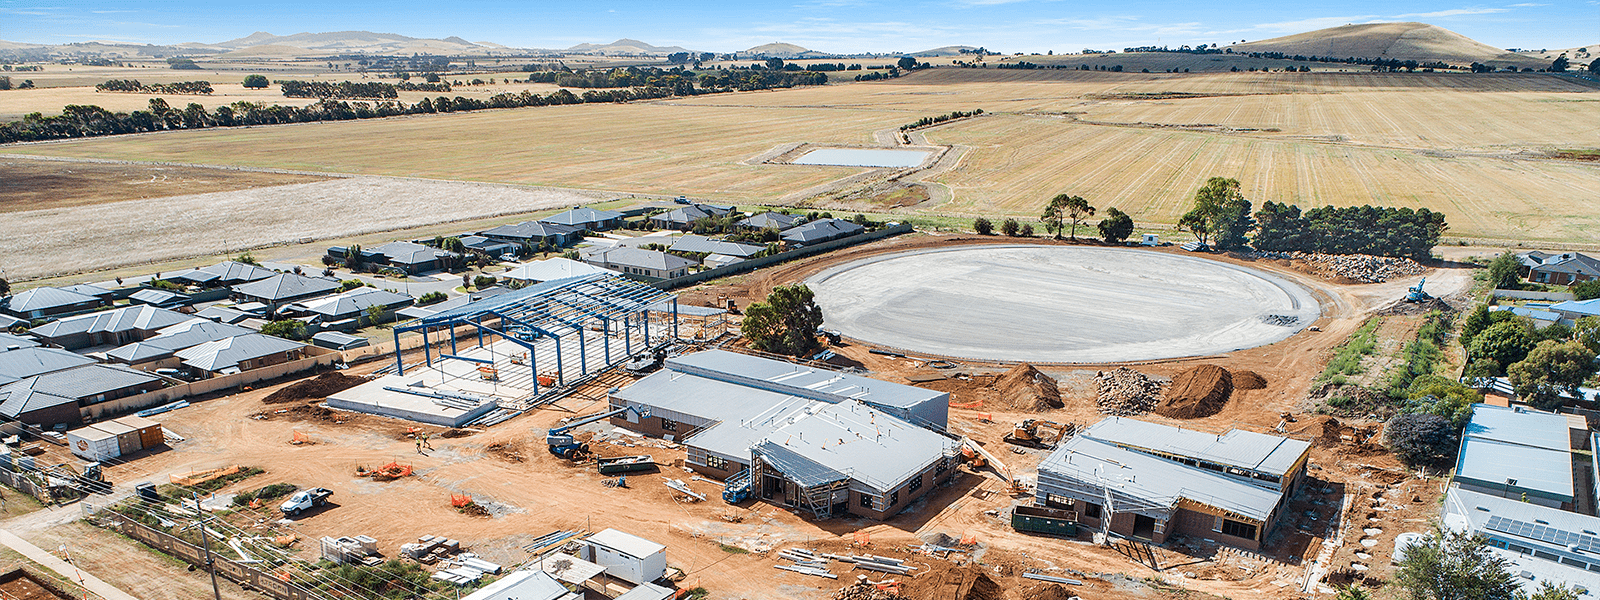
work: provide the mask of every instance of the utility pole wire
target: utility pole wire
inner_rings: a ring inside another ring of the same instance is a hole
[[[217,579],[215,564],[209,543],[208,529],[204,520],[205,515],[197,493],[191,492],[196,505],[196,509],[199,519],[199,527],[205,551],[205,561],[208,572],[209,570],[215,600],[221,600],[220,591]]]

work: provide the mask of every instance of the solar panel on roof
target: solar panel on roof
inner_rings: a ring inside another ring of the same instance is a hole
[[[1600,552],[1600,537],[1586,535],[1498,516],[1492,516],[1484,527],[1490,530],[1542,541],[1565,547],[1576,546],[1583,551]]]

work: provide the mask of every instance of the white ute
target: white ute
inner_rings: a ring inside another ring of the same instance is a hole
[[[325,505],[333,492],[325,488],[313,488],[297,492],[280,505],[280,509],[286,516],[295,516],[311,508]]]

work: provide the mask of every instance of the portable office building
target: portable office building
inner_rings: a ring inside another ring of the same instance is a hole
[[[136,429],[139,433],[141,449],[148,449],[165,443],[165,437],[160,423],[147,418],[131,415],[116,419],[113,421]]]
[[[606,567],[606,574],[637,585],[654,581],[666,575],[665,546],[618,530],[606,529],[584,540],[581,559]]]
[[[94,427],[85,427],[65,433],[72,454],[93,462],[105,462],[122,454],[118,439],[116,435]]]
[[[138,452],[143,448],[139,432],[136,428],[114,421],[108,421],[89,426],[108,433],[116,437],[120,451],[120,455],[128,455]]]

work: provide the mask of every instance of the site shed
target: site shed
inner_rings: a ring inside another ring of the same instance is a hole
[[[615,529],[606,529],[584,540],[582,559],[604,566],[606,574],[636,585],[651,582],[664,577],[666,572],[665,546]]]
[[[118,440],[116,435],[93,427],[86,427],[75,430],[68,431],[66,435],[71,452],[75,455],[93,462],[105,462],[117,457],[122,454]]]
[[[142,445],[139,431],[133,427],[113,421],[108,421],[89,426],[116,436],[122,456],[135,453],[142,449]]]
[[[150,419],[133,415],[114,419],[114,422],[120,423],[138,430],[142,448],[147,449],[165,443],[165,437],[160,424]]]

